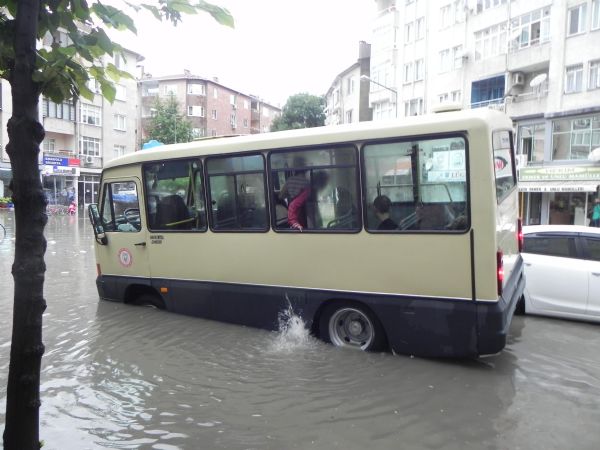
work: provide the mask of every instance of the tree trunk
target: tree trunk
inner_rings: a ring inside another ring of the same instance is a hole
[[[13,324],[6,408],[6,420],[3,440],[5,450],[20,450],[39,449],[40,366],[44,348],[42,341],[42,315],[46,306],[43,296],[43,287],[45,272],[44,256],[46,248],[46,241],[43,234],[47,219],[45,212],[46,201],[43,191],[38,168],[39,146],[44,137],[43,126],[39,123],[38,108],[40,88],[32,79],[35,63],[35,54],[40,0],[19,0],[16,14],[15,55],[15,65],[10,72],[9,80],[11,85],[13,114],[8,123],[9,142],[6,149],[10,159],[13,173],[12,188],[15,207],[16,238],[15,247],[15,258],[12,270],[14,281],[14,297]]]

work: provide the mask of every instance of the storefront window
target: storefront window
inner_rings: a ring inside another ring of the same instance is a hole
[[[532,162],[540,162],[544,160],[545,127],[545,123],[541,123],[535,124],[524,125],[519,127],[520,153],[527,155],[527,161]]]
[[[586,199],[587,193],[565,193],[550,193],[550,207],[549,224],[565,224],[586,225]],[[590,199],[588,199],[588,207]]]

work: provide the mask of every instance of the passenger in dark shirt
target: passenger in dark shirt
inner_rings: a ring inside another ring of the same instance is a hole
[[[380,221],[380,222],[377,228],[379,230],[396,230],[398,226],[390,217],[389,213],[391,205],[391,201],[386,195],[381,195],[376,197],[373,203],[375,214]]]

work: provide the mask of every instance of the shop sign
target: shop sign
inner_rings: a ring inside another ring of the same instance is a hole
[[[73,158],[57,156],[53,156],[43,155],[43,164],[46,165],[52,166],[75,167],[80,167],[80,160],[77,158]]]
[[[531,167],[527,167],[519,169],[519,181],[556,181],[560,180],[567,181],[580,181],[584,180],[591,181],[600,181],[600,167],[566,167],[543,167],[537,168]]]
[[[519,190],[522,192],[538,192],[542,193],[549,192],[594,192],[595,188],[586,186],[574,185],[576,186],[566,185],[562,185],[557,183],[556,185],[543,185],[523,186],[519,186]]]
[[[79,167],[52,166],[46,165],[43,168],[42,173],[47,176],[52,175],[61,175],[78,176],[80,175],[80,171]]]

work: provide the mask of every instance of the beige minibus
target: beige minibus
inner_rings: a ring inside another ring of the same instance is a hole
[[[90,206],[89,213],[96,237],[97,287],[101,299],[136,304],[148,304],[172,312],[268,329],[277,329],[280,315],[291,308],[316,336],[337,346],[432,357],[474,357],[502,351],[516,304],[523,292],[524,282],[511,119],[487,108],[412,117],[388,122],[372,122],[213,139],[156,147],[109,161],[102,172],[99,204]]]

